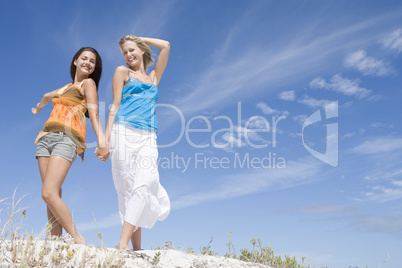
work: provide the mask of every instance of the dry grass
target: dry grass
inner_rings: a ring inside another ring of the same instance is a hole
[[[24,230],[23,221],[26,216],[26,210],[23,208],[19,208],[20,203],[24,196],[16,200],[16,190],[11,198],[5,198],[0,200],[0,216],[3,211],[5,205],[7,208],[7,216],[2,222],[0,217],[0,267],[17,267],[21,268],[28,267],[120,267],[124,266],[127,259],[134,256],[126,251],[101,247],[75,245],[72,238],[64,237],[52,238],[50,234],[51,224],[48,223],[46,227],[37,235],[30,234]]]
[[[230,240],[230,232],[228,246],[229,252],[223,257],[219,257],[211,248],[212,238],[208,245],[200,248],[201,255],[196,255],[192,249],[188,249],[186,253],[173,247],[172,242],[166,242],[164,246],[155,248],[146,254],[108,248],[104,247],[101,233],[97,230],[98,237],[101,241],[102,247],[75,245],[71,237],[52,237],[50,231],[52,226],[49,222],[37,236],[24,230],[23,221],[26,216],[26,209],[20,207],[21,200],[25,197],[16,200],[16,190],[11,198],[0,199],[0,216],[4,206],[8,207],[6,217],[2,222],[0,217],[0,268],[7,267],[16,267],[20,268],[31,267],[124,267],[164,267],[160,262],[169,251],[181,252],[193,256],[191,267],[216,267],[208,265],[207,256],[214,256],[228,260],[233,265],[234,260],[245,261],[239,266],[244,267],[263,267],[304,268],[311,267],[303,265],[305,257],[302,261],[302,265],[298,264],[296,260],[287,256],[283,259],[279,256],[274,256],[273,250],[268,246],[262,247],[261,240],[251,239],[253,249],[241,249],[239,256]],[[94,216],[95,225],[98,229],[97,224]],[[173,263],[174,267],[179,267]]]

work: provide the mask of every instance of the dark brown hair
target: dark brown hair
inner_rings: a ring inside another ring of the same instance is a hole
[[[96,58],[95,65],[95,69],[89,76],[89,78],[93,79],[96,85],[96,89],[98,92],[99,83],[102,73],[102,60],[99,54],[94,48],[90,47],[82,47],[81,49],[77,51],[72,60],[70,68],[70,74],[73,81],[74,81],[75,76],[76,72],[76,66],[73,62],[85,51],[89,51],[95,54]]]
[[[95,67],[94,71],[87,77],[93,79],[96,85],[96,90],[98,93],[99,82],[101,78],[102,72],[102,60],[99,54],[94,48],[90,47],[83,47],[77,51],[72,60],[70,68],[70,75],[74,83],[74,81],[76,72],[76,68],[77,68],[74,62],[84,51],[89,51],[95,54],[96,59],[95,62]],[[89,117],[88,110],[85,114],[86,117]]]

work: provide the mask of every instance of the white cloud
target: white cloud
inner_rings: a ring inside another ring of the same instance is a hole
[[[359,230],[363,229],[367,231],[378,232],[384,232],[388,233],[401,232],[402,230],[402,215],[396,214],[387,216],[370,216],[360,215],[356,216],[354,221],[354,225],[357,225]]]
[[[384,123],[376,122],[377,123],[373,123],[369,125],[369,126],[373,128],[378,128],[383,127],[386,125]]]
[[[319,100],[309,96],[305,95],[302,99],[298,100],[298,103],[304,104],[308,106],[313,108],[322,107],[327,105],[333,101],[325,100]]]
[[[387,171],[384,173],[384,178],[387,179],[391,179],[402,174],[402,169],[395,169],[397,170]],[[396,182],[398,181],[393,181]]]
[[[172,201],[172,208],[177,209],[193,206],[207,202],[230,199],[255,193],[268,190],[288,188],[312,182],[316,179],[315,175],[318,174],[321,166],[321,162],[309,159],[302,159],[304,160],[286,162],[286,168],[282,169],[272,168],[274,169],[254,169],[246,173],[237,173],[225,176],[221,185],[209,191],[192,193],[178,198]]]
[[[350,133],[346,133],[342,138],[343,139],[345,139],[353,137],[356,133],[352,132],[354,133],[348,132]]]
[[[175,103],[187,117],[201,111],[230,104],[236,99],[245,98],[263,92],[275,91],[290,80],[295,81],[307,74],[313,69],[324,68],[328,65],[326,61],[328,57],[344,49],[354,48],[362,45],[373,38],[372,34],[356,40],[356,34],[375,25],[385,18],[379,17],[358,23],[349,27],[339,29],[320,36],[311,36],[310,31],[299,31],[291,43],[279,46],[274,42],[266,44],[252,43],[244,52],[233,57],[233,51],[237,51],[237,46],[242,43],[237,40],[242,40],[246,30],[242,25],[248,23],[253,16],[252,12],[238,19],[236,25],[229,29],[225,40],[217,45],[215,52],[209,59],[209,67],[198,73],[193,77],[188,77],[188,81],[181,82],[177,90],[185,93],[176,99]],[[255,55],[258,55],[258,63],[255,62]],[[166,124],[170,124],[169,120],[162,120]],[[363,89],[359,96],[368,90]],[[247,96],[243,93],[247,89]]]
[[[367,140],[360,144],[354,147],[351,151],[355,153],[364,154],[372,154],[383,153],[402,149],[402,138],[384,137],[376,137]]]
[[[291,211],[298,213],[313,214],[327,214],[340,212],[344,212],[349,210],[349,208],[344,206],[335,205],[327,204],[313,204],[306,206],[305,206]]]
[[[245,127],[249,128],[250,129],[270,129],[270,124],[266,118],[262,116],[254,116],[245,121]]]
[[[402,177],[402,169],[398,168],[392,170],[392,166],[386,166],[385,168],[380,170],[381,171],[375,172],[371,171],[369,176],[366,176],[366,179],[373,181],[374,180],[395,180],[395,177]],[[398,182],[396,181],[395,181],[393,182]]]
[[[294,101],[296,99],[296,95],[294,90],[290,90],[292,91],[285,91],[280,93],[279,95],[279,99],[284,100],[290,101]]]
[[[398,181],[392,181],[391,183],[396,186],[401,187],[402,187],[402,181],[400,180],[396,180]]]
[[[326,89],[329,87],[327,83],[323,78],[319,77],[318,77],[314,79],[309,83],[309,85],[311,88]]]
[[[246,146],[246,143],[242,141],[242,137],[241,136],[239,137],[234,134],[234,132],[232,136],[232,133],[228,132],[227,132],[222,135],[222,139],[226,142],[223,144],[227,144],[228,145],[224,147],[230,146],[228,147],[241,147]]]
[[[268,115],[277,114],[287,115],[290,113],[286,111],[281,111],[274,109],[270,107],[265,103],[264,102],[260,102],[258,103],[257,103],[256,107],[261,110],[264,114]]]
[[[258,132],[263,131],[269,132],[271,129],[268,121],[261,117],[257,116],[246,120],[250,124],[246,124],[246,127],[234,125],[233,131],[229,132],[225,132],[220,138],[224,141],[217,144],[217,148],[224,149],[224,150],[233,151],[233,148],[238,148],[248,146],[252,148],[255,146],[259,146],[268,145],[268,142],[259,135]]]
[[[402,199],[402,188],[394,188],[379,186],[374,186],[376,187],[372,187],[372,191],[370,192],[365,193],[365,196],[369,199],[367,200],[376,201],[380,203],[383,203],[395,200]]]
[[[259,130],[258,128],[253,129],[242,127],[237,127],[237,128],[236,132],[240,133],[241,137],[245,139],[246,141],[254,141],[263,143],[267,144],[268,142],[263,139],[258,133],[257,131]],[[261,128],[259,129],[264,129],[268,132],[270,129],[265,128]],[[250,142],[246,142],[248,143]]]
[[[379,184],[370,187],[370,190],[362,193],[363,200],[369,201],[373,201],[381,203],[402,199],[402,169],[398,163],[391,165],[382,165],[378,172],[371,170],[369,175],[364,178],[370,182],[380,182]],[[392,168],[392,166],[396,166],[396,168]]]
[[[365,75],[370,75],[381,76],[388,75],[394,73],[394,70],[390,67],[388,63],[387,63],[382,60],[378,60],[373,58],[366,55],[367,53],[363,50],[359,50],[347,56],[344,61],[345,66],[351,68],[355,69],[361,72]]]
[[[269,115],[273,114],[278,113],[278,110],[273,109],[268,106],[268,105],[263,102],[258,102],[260,103],[257,103],[256,107],[260,109],[263,113]]]
[[[392,129],[396,127],[392,124],[387,124],[379,122],[375,122],[375,123],[370,124],[369,127],[374,128],[390,129]]]
[[[322,78],[318,77],[312,80],[309,85],[312,88],[331,90],[337,92],[341,93],[345,95],[355,96],[358,98],[363,98],[369,95],[371,91],[366,89],[359,86],[359,80],[351,80],[343,77],[339,74],[335,74],[328,83]]]
[[[307,119],[308,118],[307,115],[297,115],[293,117],[293,120],[300,123],[301,124],[303,124]]]
[[[141,8],[141,12],[136,13],[136,15],[132,16],[133,11],[130,9],[120,9],[119,13],[121,17],[131,17],[128,23],[120,24],[116,28],[112,22],[109,26],[105,26],[104,32],[109,34],[106,39],[104,34],[100,34],[95,31],[88,31],[87,28],[81,26],[86,24],[88,17],[85,10],[77,7],[77,12],[72,13],[66,31],[59,31],[52,34],[55,41],[63,48],[79,47],[86,46],[89,40],[93,42],[96,46],[96,48],[101,55],[103,60],[107,60],[116,64],[124,65],[124,59],[118,48],[118,39],[128,34],[134,34],[138,36],[159,36],[166,30],[166,26],[172,19],[172,14],[176,5],[176,0],[162,2],[157,5],[145,5]],[[149,20],[150,16],[154,19]]]
[[[402,29],[397,29],[399,30],[396,30],[387,36],[387,37],[382,40],[383,47],[389,50],[392,50],[399,54],[402,50]]]

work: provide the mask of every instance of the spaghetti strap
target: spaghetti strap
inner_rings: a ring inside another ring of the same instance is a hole
[[[81,81],[79,85],[81,88],[82,86],[82,85],[86,79],[85,79]]]
[[[150,76],[148,76],[153,85],[156,86]]]
[[[61,95],[61,94],[65,93],[65,91],[74,83],[70,83],[66,85],[59,90],[58,89],[57,94]]]
[[[134,78],[133,77],[130,72],[130,70],[127,66],[127,68],[130,78]]]
[[[127,66],[127,68],[129,75],[130,79],[128,80],[127,81],[124,85],[126,85],[131,78],[135,79],[140,82],[146,84],[150,84],[145,82],[144,82],[133,76],[132,75],[129,68]],[[152,85],[156,86],[154,83],[154,82],[148,74],[148,76],[149,78],[152,84]]]

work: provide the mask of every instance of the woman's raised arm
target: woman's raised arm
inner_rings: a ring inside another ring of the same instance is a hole
[[[170,51],[170,43],[167,41],[161,39],[142,37],[141,38],[146,44],[154,47],[159,49],[160,51],[155,68],[151,71],[150,75],[149,75],[156,85],[158,85],[162,76],[163,73],[167,65],[168,60]]]

